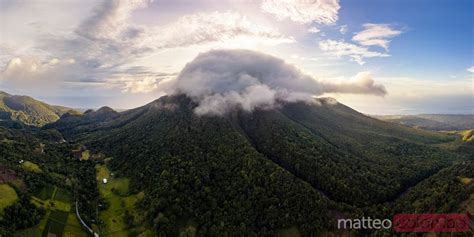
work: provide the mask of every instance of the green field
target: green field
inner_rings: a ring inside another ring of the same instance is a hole
[[[96,168],[96,174],[98,182],[102,182],[102,179],[105,178],[109,178],[110,174],[109,175],[109,171],[106,166],[102,165],[97,165]]]
[[[54,235],[58,236],[62,236],[63,235],[63,231],[67,222],[68,217],[69,213],[67,212],[59,211],[55,210],[50,213],[48,221],[43,232],[56,234]]]
[[[16,191],[11,187],[7,184],[0,184],[0,213],[3,213],[3,210],[14,203],[18,200],[18,197]]]
[[[144,193],[142,192],[133,195],[129,195],[129,178],[115,178],[111,176],[109,171],[105,165],[97,165],[96,168],[99,193],[102,198],[105,199],[108,204],[107,210],[101,211],[99,214],[100,219],[104,222],[101,226],[101,236],[125,236],[142,234],[146,236],[153,236],[153,232],[143,227],[138,227],[134,228],[129,226],[125,222],[125,213],[127,212],[133,216],[139,216],[135,209],[135,203],[144,197]],[[108,181],[105,185],[102,181],[103,178],[107,178]]]
[[[28,161],[24,161],[22,164],[23,169],[27,171],[38,173],[42,172],[41,168],[36,164],[32,162]]]
[[[69,212],[72,207],[70,194],[66,190],[56,187],[50,186],[46,186],[39,192],[37,196],[32,196],[32,203],[39,207],[44,207],[42,208]]]
[[[55,187],[51,186],[47,186],[43,188],[42,188],[38,194],[34,195],[40,199],[45,200],[51,199],[54,193],[55,189]]]
[[[88,160],[90,157],[90,152],[91,151],[87,150],[82,152],[82,156],[81,156],[80,160]]]
[[[85,237],[89,236],[87,232],[84,231],[82,226],[79,221],[74,212],[70,212],[68,217],[67,220],[66,225],[64,229],[63,236],[67,237],[71,236],[78,237]]]
[[[66,203],[68,203],[72,202],[72,198],[70,194],[66,190],[58,188],[54,197],[54,200]]]
[[[47,211],[40,223],[34,227],[19,231],[14,236],[32,236],[34,237],[47,236],[49,232],[58,236],[88,236],[88,234],[81,225],[75,214],[73,206],[73,199],[67,190],[53,186],[45,186],[36,196],[32,196],[31,202],[38,207],[42,207]]]

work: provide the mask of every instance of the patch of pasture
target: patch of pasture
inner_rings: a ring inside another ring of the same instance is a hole
[[[52,198],[56,188],[53,186],[49,186],[49,185],[42,188],[39,193],[35,194],[35,196],[43,200],[47,200]]]
[[[126,223],[125,216],[126,211],[132,215],[136,214],[135,203],[144,197],[144,191],[133,195],[129,195],[129,179],[124,177],[116,178],[110,175],[110,172],[105,165],[98,165],[96,168],[96,175],[98,182],[99,195],[107,202],[107,209],[99,213],[99,217],[104,222],[101,226],[101,236],[129,236],[131,235],[136,236],[148,230],[144,227],[138,227],[132,228]],[[102,182],[103,178],[107,178],[107,184]],[[153,233],[150,229],[149,233]]]
[[[37,173],[41,173],[42,171],[40,167],[36,164],[30,161],[24,161],[21,165],[24,170],[31,172]]]
[[[4,209],[9,206],[13,204],[18,200],[18,196],[16,192],[12,187],[7,184],[0,184],[0,214],[3,213]]]
[[[61,202],[68,203],[72,202],[72,198],[70,194],[66,190],[59,188],[58,188],[55,195],[54,200],[60,201]]]
[[[32,196],[31,202],[38,207],[43,207],[46,211],[46,213],[38,225],[27,229],[16,232],[14,236],[31,236],[35,237],[46,236],[50,233],[59,236],[74,236],[85,237],[90,235],[84,230],[76,216],[73,208],[73,201],[71,195],[67,190],[53,186],[45,186],[38,194],[42,194],[44,199]]]
[[[84,152],[83,150],[80,160],[89,160],[90,156],[90,152],[89,150],[85,150]]]
[[[78,236],[80,237],[85,236],[83,237],[89,236],[83,229],[83,228],[73,210],[72,212],[70,212],[68,217],[67,220],[66,225],[64,229],[63,236]]]

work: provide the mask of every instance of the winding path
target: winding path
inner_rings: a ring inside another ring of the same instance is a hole
[[[80,216],[78,208],[78,202],[76,199],[76,214],[81,223],[90,233],[94,235],[94,237],[99,237],[99,234],[94,232],[82,219]]]

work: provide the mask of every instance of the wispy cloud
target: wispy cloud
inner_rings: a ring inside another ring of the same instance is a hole
[[[474,66],[470,66],[472,67],[467,68],[467,71],[471,73],[474,73]]]
[[[394,29],[391,25],[385,24],[374,24],[368,23],[363,25],[364,30],[355,34],[352,38],[352,40],[364,46],[378,46],[383,48],[388,52],[388,47],[391,40],[390,39],[401,34],[402,31]]]
[[[348,26],[347,25],[343,25],[339,27],[339,31],[341,34],[345,34],[347,32],[348,28]]]
[[[97,7],[92,15],[80,24],[76,31],[78,35],[91,39],[108,39],[116,37],[127,37],[124,33],[128,32],[130,25],[126,23],[132,11],[142,7],[146,7],[151,0],[115,0],[113,1],[104,1]]]
[[[309,33],[317,33],[321,31],[319,28],[312,26],[314,27],[310,27],[308,30]]]
[[[256,45],[274,45],[284,43],[293,43],[294,39],[284,36],[275,29],[252,22],[246,17],[236,12],[212,12],[210,13],[200,13],[183,16],[176,21],[161,27],[154,27],[147,30],[151,31],[144,34],[144,40],[141,44],[150,46],[157,49],[183,47],[208,44],[211,43],[225,43],[229,45],[235,44],[241,47],[249,44]]]
[[[328,40],[324,40],[319,43],[320,49],[325,52],[329,55],[338,57],[347,56],[351,58],[351,60],[356,62],[362,65],[365,63],[364,58],[381,57],[389,57],[390,55],[386,53],[383,53],[369,50],[367,47],[365,47],[343,41]]]
[[[377,75],[377,81],[385,86],[389,92],[383,97],[370,97],[370,100],[364,96],[347,94],[326,94],[335,98],[342,103],[347,104],[359,111],[370,114],[376,114],[435,113],[463,113],[470,114],[474,113],[474,106],[472,102],[474,90],[474,85],[471,80],[460,79],[447,81],[429,80],[410,77],[385,77],[381,75]],[[407,107],[411,108],[411,111],[402,111]]]
[[[288,19],[294,22],[302,24],[314,23],[323,24],[331,24],[337,21],[338,17],[338,12],[340,8],[339,1],[337,0],[313,0],[309,1],[305,0],[264,0],[261,5],[261,9],[265,12],[269,13],[275,16],[277,19],[282,20]]]
[[[74,29],[73,33],[48,35],[38,40],[37,47],[44,51],[41,57],[26,55],[6,61],[6,67],[0,73],[0,79],[3,85],[16,83],[26,80],[30,83],[54,77],[59,83],[63,81],[78,82],[97,80],[104,80],[114,88],[122,88],[123,92],[139,93],[152,91],[154,83],[158,83],[168,77],[155,76],[158,72],[147,69],[139,75],[129,70],[134,61],[153,54],[170,49],[203,46],[203,50],[224,45],[228,47],[257,47],[263,45],[274,45],[294,42],[293,38],[285,36],[273,28],[252,22],[246,17],[236,12],[213,12],[192,14],[183,16],[173,22],[156,26],[148,26],[131,23],[130,17],[134,11],[148,6],[150,0],[112,0],[99,3],[91,15],[87,17]],[[55,58],[60,62],[52,67],[48,63]],[[74,60],[74,64],[64,64],[68,60]],[[24,84],[23,88],[28,88],[28,84]],[[103,83],[96,85],[103,87]]]

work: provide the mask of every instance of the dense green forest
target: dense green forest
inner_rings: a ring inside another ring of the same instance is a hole
[[[307,235],[333,228],[336,215],[357,216],[374,206],[392,202],[422,181],[459,161],[468,159],[467,155],[450,152],[433,146],[454,140],[453,136],[413,129],[369,118],[345,106],[321,99],[318,105],[291,103],[277,110],[259,110],[249,113],[237,110],[225,117],[200,117],[193,114],[194,103],[184,96],[162,98],[143,107],[123,113],[119,118],[109,122],[65,130],[64,134],[83,142],[94,149],[112,156],[111,167],[122,175],[130,177],[135,191],[145,190],[146,196],[140,205],[145,208],[150,223],[161,233],[173,234],[191,225],[199,235],[217,235],[239,233],[262,235],[277,234],[286,229],[296,227],[302,235]],[[389,205],[384,209],[389,210],[393,207]]]
[[[423,131],[373,119],[329,99],[318,99],[315,104],[289,103],[277,109],[248,112],[236,110],[223,117],[197,116],[193,111],[196,104],[185,96],[168,96],[136,109],[118,113],[109,108],[78,114],[65,114],[61,119],[42,128],[30,127],[14,122],[2,122],[0,129],[0,172],[5,189],[14,188],[11,197],[13,204],[5,205],[0,222],[0,235],[42,232],[87,234],[87,230],[80,225],[64,223],[58,231],[53,227],[58,213],[64,213],[73,219],[76,200],[83,220],[96,231],[108,235],[114,234],[152,236],[276,236],[291,233],[295,236],[317,236],[347,234],[363,236],[370,235],[378,236],[391,235],[390,231],[368,232],[340,231],[336,229],[337,219],[370,216],[380,218],[390,218],[397,212],[469,212],[474,206],[473,193],[474,164],[471,152],[445,148],[463,139],[456,134]],[[66,204],[66,208],[50,207],[51,203]],[[67,193],[70,198],[58,197],[57,193]],[[53,193],[49,202],[47,194],[49,189]]]

